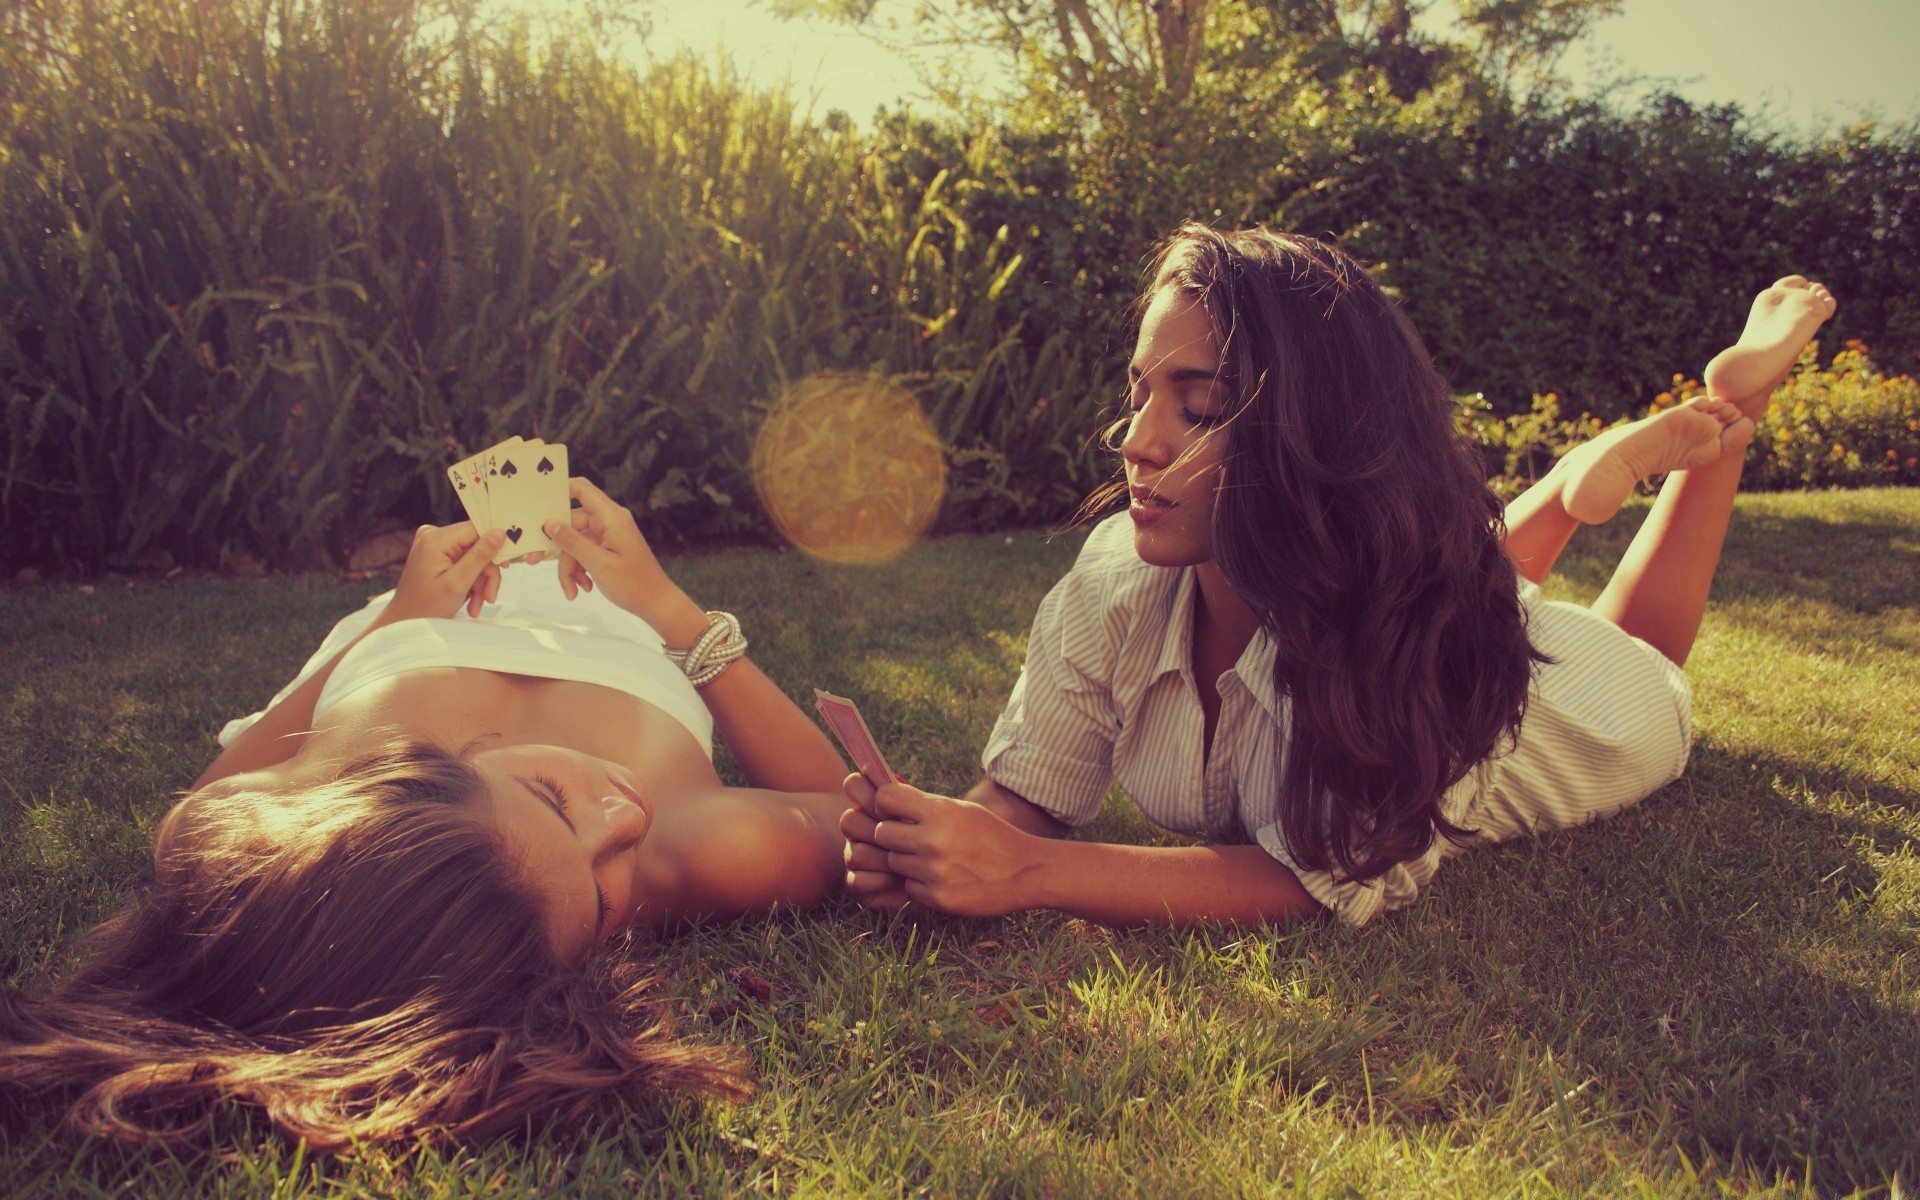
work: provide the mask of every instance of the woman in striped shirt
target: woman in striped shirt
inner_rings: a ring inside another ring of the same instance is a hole
[[[1350,256],[1309,238],[1185,227],[1164,245],[1144,296],[1121,446],[1129,508],[1101,523],[1037,613],[1022,674],[983,755],[984,778],[961,800],[849,778],[848,888],[876,907],[912,901],[975,916],[1044,906],[1109,923],[1284,920],[1328,909],[1355,925],[1412,900],[1445,856],[1466,845],[1590,821],[1629,806],[1681,773],[1690,741],[1690,693],[1681,670],[1702,618],[1755,418],[1835,303],[1824,287],[1792,275],[1759,294],[1742,337],[1706,369],[1708,395],[1582,444],[1502,513],[1473,451],[1453,428],[1447,391],[1407,320]],[[1668,475],[1652,510],[1604,592],[1591,607],[1542,600],[1538,585],[1580,524],[1606,521],[1643,477]],[[1116,782],[1153,821],[1204,844],[1155,848],[1061,839],[1094,816]]]

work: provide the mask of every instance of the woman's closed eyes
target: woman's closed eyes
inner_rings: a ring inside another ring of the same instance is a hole
[[[1180,415],[1184,422],[1193,427],[1211,428],[1221,424],[1227,416],[1224,412],[1199,412],[1187,402],[1196,392],[1203,401],[1212,401],[1216,376],[1189,369],[1176,372],[1176,386],[1180,388],[1182,399]],[[1135,374],[1132,379],[1125,411],[1129,417],[1137,417],[1146,405],[1147,399],[1144,376]]]
[[[567,823],[570,829],[574,827],[570,804],[565,791],[558,781],[545,774],[535,773],[532,780],[549,794],[549,802]],[[603,936],[613,914],[612,906],[596,879],[594,886],[599,915],[596,925],[596,936]]]

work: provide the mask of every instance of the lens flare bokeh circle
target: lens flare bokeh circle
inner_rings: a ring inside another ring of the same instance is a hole
[[[892,559],[915,542],[937,513],[946,486],[946,465],[941,442],[911,393],[876,374],[823,373],[798,381],[779,398],[755,439],[750,467],[762,504],[779,531],[795,547],[815,557],[837,563],[876,563]]]

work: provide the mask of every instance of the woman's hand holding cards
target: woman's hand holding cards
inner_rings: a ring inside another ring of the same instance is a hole
[[[846,841],[844,859],[847,870],[844,882],[849,895],[865,907],[887,912],[902,907],[911,900],[904,888],[905,879],[888,868],[887,852],[874,844],[874,787],[856,771],[845,779],[843,789],[853,806],[841,815],[840,830]]]
[[[481,605],[497,595],[500,568],[491,561],[506,539],[500,530],[480,536],[471,521],[448,526],[421,525],[416,532],[393,597],[380,619],[388,623],[418,617],[452,617],[464,604],[470,615],[477,615]]]
[[[581,590],[599,589],[609,600],[651,624],[672,645],[685,645],[705,629],[706,615],[668,577],[630,512],[585,478],[569,479],[570,496],[581,505],[571,513],[571,523],[555,520],[543,525],[543,532],[560,548],[559,581],[569,601]]]
[[[959,916],[993,916],[1045,905],[1039,889],[1048,841],[1017,828],[981,804],[923,792],[905,783],[890,783],[876,790],[858,773],[848,776],[843,788],[855,807],[842,815],[841,832],[847,839],[847,890],[868,907],[892,908],[911,900]]]

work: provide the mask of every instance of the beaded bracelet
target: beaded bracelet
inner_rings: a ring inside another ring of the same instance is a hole
[[[748,644],[736,617],[727,612],[707,611],[708,627],[687,650],[664,649],[665,656],[683,671],[693,686],[700,688],[713,681],[733,662],[745,654]]]

